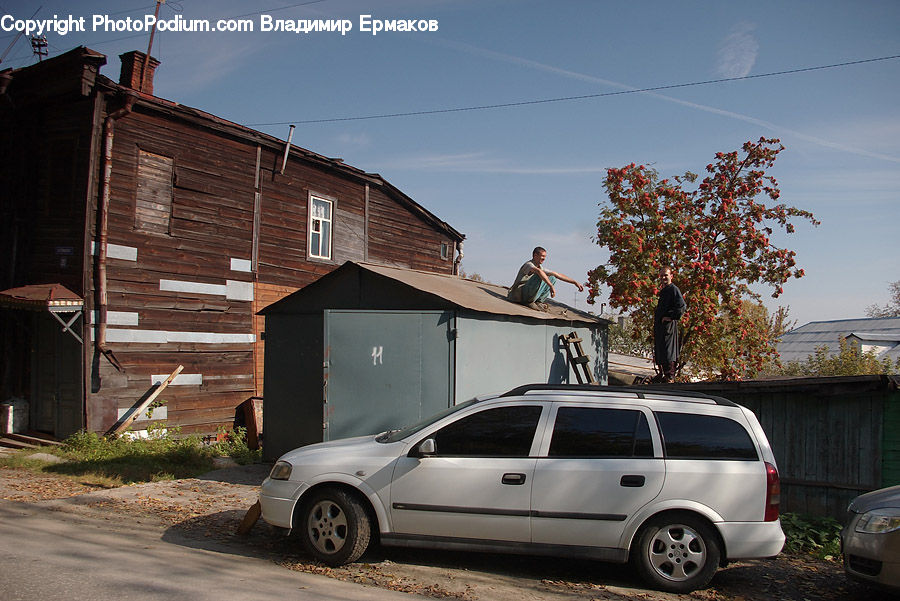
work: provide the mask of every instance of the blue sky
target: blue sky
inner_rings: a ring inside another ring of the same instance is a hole
[[[212,20],[242,16],[256,23],[255,33],[157,32],[152,53],[162,62],[155,79],[155,94],[286,139],[290,122],[297,124],[293,143],[382,176],[467,236],[463,269],[506,285],[536,244],[548,248],[548,267],[581,280],[609,255],[592,241],[606,168],[635,162],[653,165],[664,177],[703,170],[718,151],[729,151],[761,136],[781,138],[786,147],[771,173],[779,180],[783,202],[812,211],[822,223],[817,229],[805,223],[779,242],[796,250],[807,277],[789,282],[779,300],[763,295],[770,309],[786,304],[799,322],[862,317],[868,304],[888,302],[888,284],[900,276],[900,59],[705,85],[500,108],[375,119],[336,119],[473,107],[602,94],[815,67],[900,55],[900,1],[734,1],[480,0],[324,0],[303,5],[290,1],[178,0],[163,4],[160,17]],[[86,17],[88,32],[47,33],[51,56],[83,44],[109,56],[103,74],[117,80],[120,52],[148,47],[146,32],[90,32],[93,14],[122,19],[153,13],[153,0],[98,2],[0,0],[0,14],[22,19],[61,16]],[[259,32],[262,14],[278,19],[348,19],[354,24],[351,32]],[[377,19],[437,20],[438,31],[366,33],[359,30],[360,14]],[[22,67],[35,61],[24,37],[11,47],[0,68]],[[569,286],[560,289],[559,299],[585,309],[585,296]],[[0,52],[7,50],[16,33],[0,32]]]

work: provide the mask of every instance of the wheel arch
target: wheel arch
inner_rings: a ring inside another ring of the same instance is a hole
[[[641,530],[651,521],[663,517],[675,520],[680,516],[684,516],[698,519],[705,523],[715,535],[720,551],[719,566],[724,567],[727,563],[728,556],[726,542],[717,525],[717,521],[723,521],[717,513],[702,505],[696,504],[696,507],[675,506],[663,508],[658,508],[654,512],[641,513],[639,518],[634,519],[624,534],[622,548],[627,549],[629,559],[635,550],[635,543]]]
[[[327,474],[308,485],[295,502],[292,517],[292,528],[296,528],[298,514],[311,494],[323,489],[331,487],[341,489],[361,501],[374,526],[378,526],[374,529],[376,533],[389,530],[388,514],[377,493],[363,481],[356,478],[352,478],[342,474]]]

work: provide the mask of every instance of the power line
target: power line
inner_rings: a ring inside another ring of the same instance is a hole
[[[889,56],[825,65],[785,70],[760,74],[676,84],[662,85],[644,88],[592,94],[541,99],[473,106],[391,113],[362,116],[329,118],[262,123],[252,123],[244,125],[256,127],[295,124],[310,124],[381,119],[442,114],[486,110],[565,102],[668,90],[779,76],[831,69],[897,59],[900,55]]]

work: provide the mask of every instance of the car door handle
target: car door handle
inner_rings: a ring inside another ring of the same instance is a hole
[[[507,473],[503,475],[501,480],[502,484],[511,485],[523,485],[526,480],[526,474],[520,473]]]
[[[620,480],[620,485],[623,487],[642,487],[645,483],[645,476],[641,475],[623,475]]]

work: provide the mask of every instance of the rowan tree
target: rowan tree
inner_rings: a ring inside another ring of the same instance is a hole
[[[749,315],[741,301],[762,299],[751,287],[771,287],[774,299],[782,294],[784,284],[791,278],[802,278],[805,272],[796,266],[795,251],[778,246],[772,238],[776,230],[794,233],[796,220],[806,220],[818,226],[811,212],[778,203],[780,192],[776,179],[766,174],[784,148],[777,139],[760,138],[757,142],[746,142],[740,151],[716,154],[715,161],[706,167],[707,176],[697,185],[698,175],[688,172],[683,176],[660,180],[656,171],[642,164],[608,169],[605,185],[609,200],[602,202],[595,243],[610,250],[609,262],[589,271],[589,302],[596,300],[602,286],[610,287],[609,306],[630,314],[640,334],[652,338],[652,318],[658,292],[658,269],[670,264],[675,272],[675,280],[688,302],[688,311],[681,320],[682,348],[678,371],[688,362],[696,373],[730,380],[761,368],[776,352],[769,321]]]

